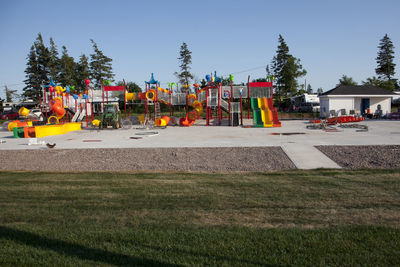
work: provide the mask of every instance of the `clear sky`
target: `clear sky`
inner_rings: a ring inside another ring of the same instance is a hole
[[[104,54],[113,59],[112,65],[116,80],[134,81],[140,85],[150,78],[151,72],[164,85],[177,80],[173,73],[179,70],[177,59],[181,43],[185,41],[192,52],[192,71],[200,81],[206,74],[216,70],[218,75],[234,74],[236,82],[247,81],[247,74],[254,78],[265,77],[265,65],[270,63],[276,52],[279,34],[283,35],[292,55],[300,59],[308,74],[298,82],[310,84],[315,91],[320,87],[325,91],[333,88],[344,73],[359,82],[375,74],[377,47],[381,38],[387,33],[395,45],[396,78],[399,79],[400,55],[400,0],[338,0],[334,1],[308,0],[299,1],[235,0],[192,1],[175,0],[131,1],[115,0],[111,1],[99,0],[47,0],[0,0],[0,96],[4,98],[5,84],[11,89],[21,90],[24,86],[26,59],[30,48],[40,31],[47,45],[52,36],[60,52],[63,45],[67,47],[69,54],[77,60],[82,53],[89,55],[93,50],[89,39],[94,39]]]

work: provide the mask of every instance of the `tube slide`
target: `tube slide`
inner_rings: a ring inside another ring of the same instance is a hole
[[[170,120],[170,117],[164,115],[163,117],[162,115],[162,117],[155,120],[155,126],[167,126]]]
[[[195,122],[203,112],[203,107],[201,103],[199,101],[195,100],[194,100],[191,106],[194,108],[194,111],[189,112],[186,116],[185,118],[180,118],[179,122],[181,126],[185,126],[188,127],[194,124]]]

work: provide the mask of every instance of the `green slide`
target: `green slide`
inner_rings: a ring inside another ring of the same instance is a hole
[[[253,111],[253,116],[254,126],[257,127],[264,127],[264,122],[263,124],[262,118],[261,111],[259,107],[258,100],[257,98],[251,98],[251,107]]]

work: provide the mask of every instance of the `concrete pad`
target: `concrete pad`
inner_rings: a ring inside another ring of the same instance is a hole
[[[341,167],[313,146],[308,145],[304,144],[289,143],[282,145],[283,152],[285,152],[295,165],[299,169],[306,169],[327,168],[341,168]]]
[[[160,148],[183,147],[257,147],[280,146],[287,150],[288,155],[299,168],[338,168],[313,146],[334,145],[400,145],[400,121],[382,120],[369,120],[358,123],[368,126],[369,130],[365,132],[356,132],[356,129],[337,127],[338,132],[326,132],[322,130],[316,130],[306,129],[307,121],[302,120],[282,121],[282,127],[274,128],[251,128],[222,126],[203,126],[205,122],[200,120],[190,127],[169,126],[165,129],[150,129],[146,131],[156,131],[158,135],[145,137],[138,139],[136,133],[145,131],[134,127],[128,130],[120,129],[116,130],[110,129],[103,130],[87,129],[56,136],[50,136],[38,139],[47,143],[56,143],[55,149],[82,149],[91,148],[95,149],[108,148]],[[0,150],[39,149],[48,149],[47,147],[38,145],[28,146],[28,139],[20,138],[13,138],[12,132],[0,131]],[[245,125],[252,126],[252,120],[244,120]],[[309,154],[309,157],[301,158],[303,154]]]

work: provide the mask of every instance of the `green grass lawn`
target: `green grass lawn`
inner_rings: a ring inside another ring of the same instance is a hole
[[[391,266],[400,265],[400,170],[368,170],[362,171],[327,170],[261,173],[219,174],[175,173],[46,173],[0,172],[0,265],[68,265],[72,266],[101,265],[161,266],[202,265],[235,266],[274,265],[344,266],[348,265]]]

